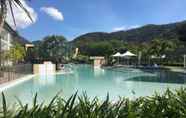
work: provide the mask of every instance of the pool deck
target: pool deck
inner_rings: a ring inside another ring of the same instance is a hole
[[[169,69],[170,69],[170,71],[182,73],[186,73],[186,69],[182,67],[178,67],[170,66],[164,66],[164,68]]]
[[[18,79],[7,82],[0,85],[0,92],[2,92],[7,89],[21,83],[25,81],[29,80],[35,76],[36,75],[31,74],[29,75],[27,75],[23,77],[19,78]]]
[[[7,82],[0,84],[0,92],[2,92],[7,89],[21,83],[26,81],[29,80],[35,76],[40,75],[38,74],[30,74],[23,77],[19,78],[18,79]],[[59,71],[53,74],[49,74],[51,75],[62,74],[70,74],[74,73],[70,71],[71,72],[67,72]]]
[[[109,66],[103,67],[108,69],[113,68],[123,68],[124,67],[129,68],[133,68],[146,69],[167,69],[173,72],[186,73],[186,68],[173,66],[161,66],[160,68],[156,68],[150,67],[152,68],[148,67],[150,68],[146,67],[139,67],[127,66],[123,65],[120,65],[116,66]]]

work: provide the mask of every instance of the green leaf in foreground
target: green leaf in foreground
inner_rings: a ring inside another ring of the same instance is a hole
[[[67,100],[57,95],[53,98],[49,104],[40,103],[42,104],[37,103],[37,93],[33,100],[33,104],[31,105],[26,104],[26,105],[22,104],[20,100],[18,100],[19,106],[13,108],[8,110],[6,100],[4,93],[2,93],[2,106],[0,116],[4,118],[186,118],[186,91],[185,87],[180,89],[175,91],[168,90],[163,94],[158,94],[156,93],[152,96],[144,97],[140,97],[134,100],[131,100],[127,98],[121,98],[117,101],[114,102],[109,99],[109,95],[107,95],[105,100],[99,100],[96,96],[94,99],[90,99],[85,92],[82,96],[77,96],[77,92],[68,99]]]

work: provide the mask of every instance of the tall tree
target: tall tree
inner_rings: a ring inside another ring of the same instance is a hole
[[[67,41],[63,36],[59,36],[51,35],[53,36],[48,36],[46,37],[41,41],[35,43],[34,52],[37,55],[35,55],[37,59],[42,60],[48,60],[53,61],[57,63],[63,61],[66,55],[67,47]]]
[[[151,44],[149,51],[150,54],[153,55],[160,57],[161,56],[167,53],[173,52],[177,47],[176,42],[176,40],[166,40],[160,39],[156,39],[152,41]]]
[[[186,42],[186,23],[183,23],[181,26],[177,27],[177,31],[179,40]]]

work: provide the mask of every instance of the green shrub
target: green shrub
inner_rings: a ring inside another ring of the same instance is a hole
[[[61,96],[56,96],[52,99],[50,103],[46,105],[37,103],[37,93],[30,108],[28,104],[24,105],[18,100],[19,106],[16,108],[8,108],[6,104],[6,100],[4,95],[2,92],[2,100],[3,106],[0,112],[0,117],[9,118],[186,118],[186,89],[182,88],[181,89],[176,91],[177,92],[172,92],[168,89],[164,94],[160,95],[156,93],[152,96],[146,97],[141,97],[134,100],[130,100],[126,98],[121,98],[117,102],[113,102],[109,100],[109,96],[108,94],[106,100],[101,101],[97,98],[90,100],[86,94],[77,97],[77,93],[73,94],[68,100],[64,100]]]
[[[78,63],[84,63],[89,64],[90,62],[89,56],[83,55],[78,55],[77,58],[73,59],[73,62]]]

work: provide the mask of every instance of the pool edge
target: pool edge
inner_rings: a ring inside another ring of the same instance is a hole
[[[28,80],[29,80],[35,76],[34,74],[30,74],[28,75],[27,75],[23,77],[17,79],[6,83],[1,84],[0,87],[0,92],[2,92],[7,89],[19,84]]]

